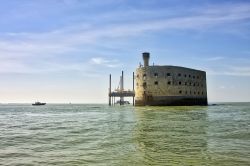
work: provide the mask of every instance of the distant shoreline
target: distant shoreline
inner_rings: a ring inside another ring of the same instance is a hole
[[[107,105],[107,103],[47,103],[47,105]],[[250,103],[250,101],[246,102],[209,102],[208,105],[209,106],[222,105],[235,104]],[[30,105],[33,103],[0,103],[0,105]]]

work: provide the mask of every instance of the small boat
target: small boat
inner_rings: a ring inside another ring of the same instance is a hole
[[[46,105],[46,103],[36,102],[31,105],[35,106]]]

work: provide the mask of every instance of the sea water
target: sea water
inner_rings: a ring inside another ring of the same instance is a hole
[[[213,106],[173,107],[148,107],[114,106],[110,107],[106,105],[96,104],[86,104],[82,105],[70,104],[49,104],[44,106],[18,105],[5,104],[0,105],[0,165],[70,165],[106,165],[108,166],[117,165],[220,165],[233,166],[238,165],[242,166],[246,165],[250,165],[250,103],[227,103]]]

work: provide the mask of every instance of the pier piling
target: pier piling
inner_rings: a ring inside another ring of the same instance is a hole
[[[111,106],[111,75],[110,73],[109,80],[109,106]]]
[[[134,78],[135,80],[134,75],[134,71],[133,74],[133,93],[134,91]],[[135,95],[133,95],[133,107],[135,105],[134,100]]]

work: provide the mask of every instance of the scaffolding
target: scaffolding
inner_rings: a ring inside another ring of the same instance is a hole
[[[111,83],[112,85],[111,74],[109,76],[109,106],[114,105],[116,104],[115,99],[117,97],[121,98],[120,99],[118,103],[118,104],[122,105],[127,104],[129,103],[126,101],[124,101],[124,97],[132,97],[133,99],[133,107],[135,103],[134,100],[135,95],[134,88],[134,71],[133,74],[133,88],[132,92],[131,90],[125,90],[124,87],[124,73],[122,70],[122,75],[120,76],[120,80],[118,88],[113,91],[112,90]]]

